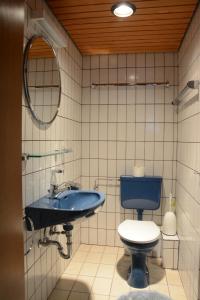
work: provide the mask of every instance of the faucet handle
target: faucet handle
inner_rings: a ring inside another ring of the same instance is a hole
[[[69,186],[71,191],[72,190],[77,190],[81,189],[81,185],[79,183],[72,181],[68,181],[67,183]]]
[[[64,169],[54,169],[53,172],[58,173],[64,173]]]

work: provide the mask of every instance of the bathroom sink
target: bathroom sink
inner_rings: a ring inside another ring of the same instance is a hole
[[[41,198],[25,208],[25,212],[27,219],[27,224],[28,230],[31,230],[29,219],[33,222],[34,228],[36,230],[50,226],[55,225],[71,222],[84,217],[88,217],[92,215],[97,211],[99,207],[103,205],[105,200],[105,197],[103,193],[91,190],[75,190],[71,191],[67,190],[58,195],[56,198],[50,198],[48,195]]]

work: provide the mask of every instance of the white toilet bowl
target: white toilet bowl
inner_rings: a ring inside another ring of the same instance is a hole
[[[155,247],[159,240],[160,236],[160,229],[154,222],[150,221],[126,220],[118,226],[118,231],[120,238],[123,243],[125,247],[131,255],[132,261],[130,269],[128,276],[128,281],[129,285],[139,288],[146,288],[149,284],[149,274],[148,269],[146,265],[146,261],[147,255]]]
[[[160,236],[160,228],[152,221],[148,221],[128,220],[124,220],[118,227],[118,232],[121,238],[127,241],[138,244],[147,244],[156,241],[158,241]]]

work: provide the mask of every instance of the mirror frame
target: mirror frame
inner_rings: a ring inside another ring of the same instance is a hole
[[[28,41],[25,48],[23,58],[23,83],[25,98],[31,113],[31,114],[35,121],[36,121],[40,124],[38,125],[50,125],[55,119],[58,113],[60,107],[61,99],[61,76],[60,67],[57,55],[55,50],[47,38],[41,35],[33,35]],[[29,92],[27,71],[28,67],[28,57],[29,51],[34,40],[38,39],[36,38],[42,38],[51,48],[55,56],[58,67],[60,84],[59,91],[59,98],[57,108],[57,110],[54,116],[49,122],[45,122],[39,119],[36,114],[35,115],[34,109],[31,103],[31,98]]]

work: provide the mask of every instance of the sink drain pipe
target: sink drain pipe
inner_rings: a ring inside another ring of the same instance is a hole
[[[64,249],[61,244],[61,243],[56,240],[52,240],[46,236],[46,227],[44,230],[44,237],[38,241],[38,245],[39,247],[42,246],[46,247],[52,245],[56,246],[61,257],[65,259],[69,259],[71,257],[72,249],[72,236],[71,232],[73,228],[73,225],[69,224],[65,224],[64,226],[63,224],[63,231],[56,231],[55,226],[53,229],[52,225],[50,228],[49,235],[55,235],[65,234],[67,241],[66,243],[67,247],[67,255],[64,251]]]

